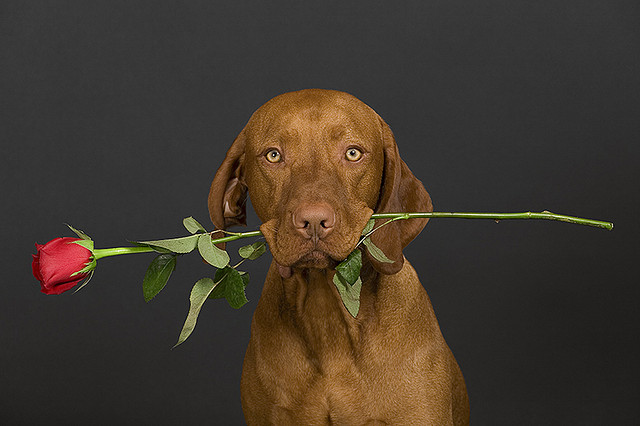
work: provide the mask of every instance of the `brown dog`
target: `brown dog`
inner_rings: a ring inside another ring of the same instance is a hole
[[[367,252],[361,274],[363,280],[360,311],[355,319],[347,312],[332,281],[335,266],[355,248],[361,232],[373,212],[433,211],[429,195],[400,157],[390,128],[371,108],[347,93],[315,89],[282,94],[259,108],[233,143],[212,183],[208,206],[214,225],[221,229],[245,223],[245,203],[248,190],[273,258],[254,317],[242,375],[242,406],[248,425],[354,425],[377,424],[410,425],[461,425],[469,423],[468,397],[462,374],[441,333],[429,299],[410,263],[403,257],[402,250],[423,228],[428,220],[415,219],[392,222],[372,235],[372,240],[394,263],[380,263]]]

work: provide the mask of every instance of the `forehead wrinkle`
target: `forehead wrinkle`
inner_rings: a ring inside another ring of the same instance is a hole
[[[370,112],[366,109],[355,107],[349,103],[337,102],[330,104],[323,102],[306,103],[302,105],[296,102],[281,104],[277,114],[270,114],[271,110],[261,111],[259,123],[254,129],[256,130],[254,142],[257,149],[262,150],[271,145],[277,146],[290,153],[289,160],[293,161],[292,155],[296,150],[295,157],[313,154],[324,156],[331,155],[328,151],[340,143],[357,142],[368,146],[370,141],[378,140],[379,136],[371,126]]]
[[[331,141],[362,139],[367,137],[362,130],[361,120],[353,114],[348,114],[340,109],[332,108],[331,110],[322,112],[321,120],[317,120],[305,113],[292,115],[286,122],[285,126],[295,129],[301,129],[306,133],[305,137],[313,136],[315,138]]]

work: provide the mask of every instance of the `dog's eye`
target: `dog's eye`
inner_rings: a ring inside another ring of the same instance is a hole
[[[353,148],[350,148],[346,151],[345,156],[348,161],[354,162],[358,161],[362,157],[362,153],[359,149],[355,148],[351,147]]]
[[[276,149],[272,149],[267,152],[267,153],[265,157],[270,163],[277,163],[281,161],[281,156],[280,152]]]

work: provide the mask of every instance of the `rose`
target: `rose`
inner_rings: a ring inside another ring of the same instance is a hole
[[[236,269],[246,260],[254,260],[266,251],[266,244],[263,240],[241,248],[237,252],[243,259],[234,266],[230,266],[228,253],[218,248],[217,244],[250,237],[260,237],[262,231],[239,232],[227,232],[228,236],[212,239],[212,235],[221,230],[209,232],[191,216],[182,220],[184,225],[191,235],[177,238],[136,242],[136,247],[122,247],[95,249],[93,240],[85,233],[71,226],[67,225],[79,238],[57,238],[44,245],[36,244],[37,254],[33,256],[32,268],[34,276],[41,282],[42,292],[46,294],[60,294],[72,288],[85,278],[88,278],[80,287],[86,285],[94,271],[98,260],[104,257],[128,254],[157,252],[158,254],[150,264],[143,280],[143,293],[146,301],[153,299],[164,287],[175,268],[178,255],[186,254],[197,249],[205,261],[218,269],[213,279],[205,278],[198,280],[191,291],[189,312],[176,346],[184,342],[193,331],[200,311],[205,301],[212,298],[226,298],[230,306],[238,308],[246,303],[245,289],[250,275]],[[549,219],[598,227],[613,230],[613,223],[555,214],[544,210],[544,212],[502,213],[409,212],[403,213],[379,213],[371,215],[372,219],[389,219],[376,227],[373,220],[368,222],[355,249],[347,258],[337,265],[333,280],[346,308],[356,318],[360,304],[362,255],[358,246],[364,245],[371,256],[381,262],[390,261],[382,251],[372,243],[369,237],[376,230],[394,221],[415,218],[480,218],[497,220],[508,219]]]
[[[37,254],[33,255],[32,267],[35,278],[41,282],[41,291],[46,294],[60,294],[72,288],[89,275],[96,265],[91,248],[85,247],[87,240],[69,237],[55,238],[44,245],[36,244]]]

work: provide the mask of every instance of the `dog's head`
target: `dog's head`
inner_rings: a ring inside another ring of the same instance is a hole
[[[329,268],[347,257],[357,244],[362,230],[373,212],[433,211],[431,201],[421,182],[415,178],[399,155],[393,135],[387,124],[369,107],[351,95],[336,91],[309,89],[277,96],[258,109],[235,140],[214,178],[209,195],[209,211],[214,225],[220,229],[246,223],[246,195],[248,191],[257,214],[263,223],[260,228],[281,271],[289,271],[293,268]],[[386,274],[397,273],[403,266],[402,250],[426,225],[427,219],[397,220],[372,234],[372,241],[395,263],[381,263],[368,255],[375,269]],[[378,219],[376,226],[386,220]]]

